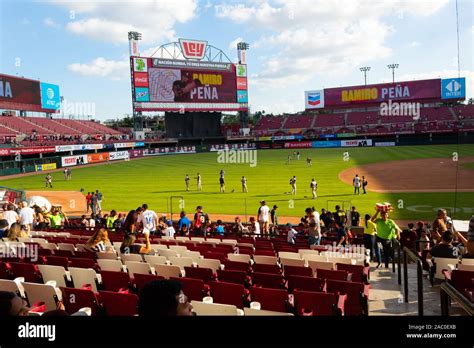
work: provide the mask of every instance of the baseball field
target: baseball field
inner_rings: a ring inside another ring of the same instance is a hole
[[[192,212],[197,205],[202,205],[209,214],[255,215],[261,199],[265,199],[269,206],[278,205],[279,216],[301,216],[307,206],[333,209],[336,204],[353,205],[363,214],[372,213],[376,202],[390,202],[394,208],[393,217],[400,220],[432,220],[438,207],[447,207],[450,216],[460,219],[469,218],[474,212],[474,145],[438,145],[434,146],[419,146],[319,149],[298,149],[301,155],[300,160],[293,159],[287,164],[288,155],[293,155],[293,150],[258,150],[254,167],[247,163],[219,163],[217,153],[207,153],[148,157],[141,159],[72,169],[72,180],[65,181],[62,170],[53,173],[53,191],[90,191],[98,189],[103,193],[103,210],[128,211],[146,202],[151,208],[160,212],[169,212],[171,208],[171,196],[176,196],[173,200],[173,213],[179,211],[179,196],[183,197],[185,210]],[[0,185],[26,190],[45,190],[45,172],[34,175],[3,179]],[[352,179],[356,173],[368,179],[367,194],[353,195]],[[226,193],[219,193],[219,172],[222,168],[225,172]],[[310,180],[316,178],[318,184],[317,199],[311,199]],[[294,174],[297,179],[297,195],[291,195],[289,181]],[[240,179],[244,174],[247,178],[248,193],[242,193]],[[195,178],[198,172],[202,175],[202,191],[198,192]],[[191,178],[190,191],[186,193],[184,179],[187,173]],[[313,163],[310,168],[306,163],[307,156],[312,158]]]

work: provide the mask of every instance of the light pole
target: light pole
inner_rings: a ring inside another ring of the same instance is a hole
[[[367,84],[367,72],[370,71],[371,67],[365,66],[366,67],[362,67],[361,66],[360,71],[364,72],[364,80],[366,86]]]
[[[142,34],[137,32],[132,31],[128,33],[129,46],[130,62],[131,84],[132,94],[132,104],[133,122],[134,136],[138,131],[141,132],[143,131],[143,120],[142,122],[141,112],[137,112],[135,108],[135,99],[134,74],[134,60],[139,58],[133,58],[139,56],[138,46],[137,41],[142,40]]]
[[[395,82],[395,78],[394,76],[395,68],[396,70],[399,66],[399,64],[395,63],[387,65],[388,68],[392,70],[392,80],[393,84]]]

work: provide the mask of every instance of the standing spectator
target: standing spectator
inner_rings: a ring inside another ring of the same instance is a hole
[[[113,209],[110,213],[110,214],[106,219],[105,224],[108,230],[113,231],[115,231],[115,222],[117,219],[117,212],[114,210]]]
[[[334,222],[334,220],[331,212],[326,210],[327,209],[322,209],[321,212],[321,220],[323,221],[324,225],[328,230],[333,226]]]
[[[94,228],[95,230],[96,224],[96,215],[93,213],[91,213],[89,221],[88,227],[93,230]]]
[[[86,196],[86,202],[87,208],[86,213],[90,212],[89,211],[89,208],[92,212],[93,211],[92,208],[92,194],[93,193],[89,192],[88,193]]]
[[[362,182],[363,194],[364,194],[368,193],[366,192],[366,188],[368,184],[368,182],[365,178],[365,176],[362,176]]]
[[[271,221],[273,226],[278,226],[278,217],[277,212],[278,206],[276,205],[274,205],[270,213]]]
[[[59,229],[64,226],[64,220],[62,216],[60,214],[59,209],[53,209],[53,211],[52,213],[48,215],[48,217],[50,220],[50,227],[55,229]]]
[[[19,214],[19,222],[22,227],[29,233],[33,228],[33,225],[35,221],[35,212],[32,208],[28,207],[28,203],[26,201],[22,201],[20,205],[22,207]]]
[[[96,189],[97,203],[97,207],[100,213],[101,210],[102,212],[102,206],[103,194],[97,190]]]
[[[399,239],[401,230],[395,222],[391,219],[389,219],[389,215],[387,211],[384,211],[376,208],[376,213],[372,216],[371,221],[375,223],[377,230],[377,243],[381,243],[383,248],[383,254],[384,258],[385,268],[389,267],[390,258],[392,254],[392,239]],[[381,217],[377,218],[380,212]]]
[[[341,226],[338,228],[337,235],[337,246],[341,246],[345,247],[348,243],[349,233],[350,231],[348,227]]]
[[[141,223],[143,227],[143,232],[150,232],[151,235],[154,235],[157,229],[158,218],[157,214],[153,211],[148,209],[148,205],[143,203],[142,207],[143,211],[139,214],[138,219],[138,223]]]
[[[446,225],[446,220],[447,216],[446,211],[445,209],[439,209],[437,213],[437,216],[432,225],[432,237],[437,240],[440,241],[441,237],[448,229]]]
[[[42,230],[47,228],[48,224],[48,219],[46,219],[43,211],[41,207],[37,206],[35,206],[35,223],[34,229],[37,230]]]
[[[261,228],[263,234],[268,234],[269,232],[269,214],[270,210],[265,201],[263,200],[259,202],[261,205],[258,211],[258,221],[260,224],[260,230]]]
[[[124,216],[123,214],[119,213],[117,218],[114,223],[114,229],[118,231],[122,229],[124,221],[125,221]]]
[[[91,209],[93,214],[96,215],[98,212],[98,200],[97,195],[96,193],[92,193],[91,202]]]
[[[408,225],[408,229],[404,230],[401,233],[400,240],[401,248],[406,247],[416,253],[416,242],[417,238],[418,238],[414,228],[414,224],[413,223],[409,223]]]
[[[207,228],[210,224],[210,220],[208,214],[204,213],[202,209],[202,206],[197,206],[196,211],[194,215],[194,220],[193,222],[194,232],[197,236],[198,235],[206,236],[207,232]]]
[[[130,210],[124,222],[123,227],[125,234],[135,234],[137,230],[137,226],[138,214],[135,210]]]
[[[359,226],[360,222],[360,215],[358,211],[357,211],[355,206],[352,206],[351,213],[351,226]]]
[[[417,235],[417,238],[420,239],[421,239],[422,233],[425,229],[424,223],[422,221],[418,221],[416,224],[417,227],[415,231]]]
[[[187,217],[185,211],[181,211],[180,215],[180,219],[178,221],[178,226],[179,234],[182,236],[188,235],[189,234],[189,230],[191,223],[189,219]]]
[[[333,215],[334,221],[338,226],[345,226],[347,222],[347,217],[345,213],[340,207],[341,206],[337,205],[335,207],[336,210]]]
[[[290,223],[287,224],[287,225],[289,228],[287,236],[287,241],[290,245],[294,245],[295,244],[296,236],[298,233],[294,228],[292,224]]]
[[[354,195],[356,194],[360,195],[360,191],[361,181],[358,175],[359,174],[356,174],[353,180],[354,191]]]
[[[321,233],[320,216],[318,212],[313,208],[308,207],[305,211],[306,215],[305,218],[309,226],[308,229],[309,238],[308,242],[310,247],[313,245],[320,245],[321,237]]]
[[[376,259],[378,264],[377,264],[376,268],[381,268],[381,257],[380,250],[377,245],[376,238],[376,227],[375,223],[371,220],[371,216],[367,213],[364,218],[365,218],[365,225],[363,237],[365,249],[369,251],[370,260]]]
[[[15,223],[19,222],[19,217],[15,210],[15,206],[13,204],[9,203],[7,206],[7,211],[3,212],[3,217],[8,223],[8,228],[10,228],[13,223]]]

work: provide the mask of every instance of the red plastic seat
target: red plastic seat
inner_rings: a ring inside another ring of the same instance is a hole
[[[257,249],[254,254],[256,255],[269,256],[275,256],[276,254],[274,250],[266,249]]]
[[[97,266],[94,259],[72,258],[70,260],[70,267],[85,268],[93,268],[97,267]]]
[[[202,301],[203,297],[208,296],[209,292],[208,288],[201,279],[195,279],[184,277],[177,278],[172,276],[170,279],[175,280],[181,282],[183,288],[183,292],[188,298],[190,300]]]
[[[53,255],[53,251],[50,249],[44,249],[40,248],[39,250],[38,248],[38,255],[41,256],[49,256]]]
[[[45,257],[46,261],[46,264],[49,265],[61,266],[65,268],[67,268],[69,264],[69,262],[68,258],[64,257],[54,256],[47,256]]]
[[[246,272],[241,271],[225,270],[217,270],[217,272],[218,280],[221,281],[231,283],[240,284],[246,286],[248,285],[250,280]]]
[[[369,293],[370,285],[367,284],[349,281],[342,281],[332,280],[328,279],[326,283],[326,289],[328,293],[337,293],[347,295],[344,314],[356,316],[357,315],[368,315],[368,305]]]
[[[225,270],[241,271],[248,272],[250,267],[249,264],[243,262],[231,261],[228,260],[224,262],[225,268]]]
[[[185,276],[188,278],[199,279],[203,280],[206,284],[210,281],[215,279],[215,276],[212,270],[212,269],[207,268],[193,267],[184,267],[185,271]]]
[[[324,287],[324,283],[323,279],[310,277],[291,275],[287,277],[288,283],[288,290],[291,294],[296,290],[318,292],[322,292]]]
[[[55,250],[54,253],[55,256],[64,257],[69,258],[73,256],[75,254],[70,250]]]
[[[282,272],[281,268],[277,265],[276,264],[272,265],[266,264],[254,264],[252,267],[252,268],[254,272],[265,273],[276,274],[280,275]]]
[[[11,271],[10,270],[6,262],[0,262],[0,279],[11,279],[12,277]]]
[[[110,291],[115,292],[129,290],[131,282],[129,274],[126,272],[102,271],[101,270],[101,275],[103,287],[105,291]]]
[[[92,259],[96,260],[96,255],[94,252],[88,251],[76,251],[72,257],[71,255],[71,258],[75,258]]]
[[[135,273],[134,275],[133,282],[138,292],[141,290],[144,285],[152,281],[156,280],[160,280],[164,279],[164,277],[155,275],[147,274],[143,274]]]
[[[214,303],[234,305],[235,306],[242,309],[244,306],[249,304],[248,295],[243,285],[236,284],[223,282],[211,281],[209,283],[211,296],[213,297],[213,301]]]
[[[310,267],[290,266],[284,266],[283,271],[284,269],[284,274],[286,278],[291,275],[301,276],[308,277],[312,277],[313,275],[313,271]]]
[[[61,287],[63,298],[63,302],[66,310],[70,315],[85,307],[91,307],[91,315],[96,315],[99,309],[99,305],[96,296],[92,290],[85,289],[67,288]]]
[[[276,289],[280,289],[284,288],[284,281],[282,276],[277,274],[263,273],[256,272],[251,275],[251,277],[253,286],[260,287]]]
[[[297,315],[304,316],[325,316],[342,315],[344,312],[344,304],[346,297],[343,295],[339,295],[331,293],[313,292],[302,291],[294,290],[294,302]]]
[[[339,270],[343,270],[349,272],[347,273],[352,273],[351,281],[358,282],[367,283],[369,278],[370,267],[369,266],[357,265],[346,264],[340,263],[336,263],[336,269]]]
[[[227,253],[222,253],[216,252],[212,251],[214,252],[210,252],[200,253],[207,259],[214,259],[218,260],[222,263],[223,262],[227,259]]]
[[[100,295],[103,306],[107,315],[112,316],[133,316],[137,314],[138,295],[132,294],[128,294],[115,292],[103,291],[99,291]]]
[[[474,289],[474,271],[454,270],[451,273],[451,277],[450,282],[458,291],[464,294],[465,294],[469,291]]]
[[[350,274],[346,271],[336,270],[334,270],[316,269],[316,277],[322,279],[326,279],[345,281],[348,279],[348,274]]]
[[[20,277],[24,277],[25,282],[38,283],[43,283],[42,279],[41,274],[36,266],[36,265],[28,263],[17,263],[13,262],[9,263],[11,272],[14,278]]]
[[[272,289],[256,287],[251,287],[250,292],[252,301],[260,302],[261,306],[261,309],[266,310],[281,312],[285,312],[289,309],[288,294],[287,290],[279,289]]]

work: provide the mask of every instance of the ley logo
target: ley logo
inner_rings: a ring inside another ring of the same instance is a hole
[[[207,41],[193,40],[179,39],[179,44],[180,42],[181,49],[183,56],[187,59],[193,59],[202,60],[204,57],[206,50],[207,45]]]

